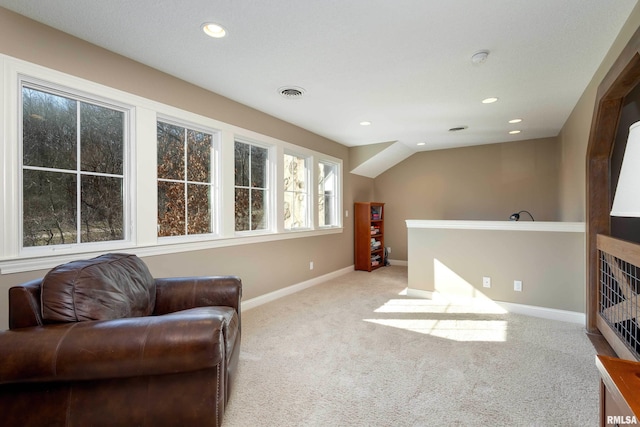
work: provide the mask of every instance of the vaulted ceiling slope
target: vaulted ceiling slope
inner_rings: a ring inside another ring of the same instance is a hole
[[[421,0],[399,1],[379,0],[318,1],[306,0],[105,0],[88,2],[84,0],[0,0],[1,6],[326,137],[349,147],[396,140],[412,151],[427,150],[556,136],[583,92],[637,1],[569,0]],[[227,36],[221,39],[208,38],[200,28],[204,22],[216,22],[226,28]],[[280,95],[280,88],[301,87],[304,96],[291,98]],[[482,49],[490,53],[483,63],[474,64],[471,56]],[[499,98],[493,105],[480,102],[487,97]],[[507,121],[520,117],[523,121],[513,125]],[[449,128],[462,127],[461,131],[451,132]]]

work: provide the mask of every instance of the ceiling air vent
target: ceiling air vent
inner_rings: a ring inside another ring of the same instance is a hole
[[[288,99],[296,99],[300,98],[304,95],[305,91],[303,88],[297,87],[292,87],[283,87],[278,90],[281,96]]]
[[[453,127],[449,129],[449,132],[455,132],[464,130],[468,128],[468,126],[456,126],[458,127]]]

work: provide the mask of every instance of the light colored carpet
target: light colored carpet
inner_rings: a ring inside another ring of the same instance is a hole
[[[407,267],[391,266],[371,272],[354,272],[242,313],[242,347],[238,374],[224,420],[223,427],[277,426],[596,426],[598,422],[598,374],[594,363],[595,352],[581,325],[506,313],[491,304],[460,305],[443,299],[427,300],[408,297],[402,294],[407,285]]]

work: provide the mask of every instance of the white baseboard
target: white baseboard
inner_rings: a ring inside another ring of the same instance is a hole
[[[495,303],[507,311],[513,313],[526,315],[534,317],[539,317],[554,320],[586,325],[586,314],[584,313],[570,311],[550,308],[505,302],[495,301]]]
[[[542,318],[579,324],[586,326],[586,317],[585,313],[556,309],[545,307],[498,301],[485,299],[497,305],[507,312]],[[475,298],[453,295],[449,295],[438,292],[407,288],[406,293],[407,296],[428,299],[436,299],[441,298],[463,304],[472,302]]]
[[[389,264],[395,266],[408,266],[408,261],[404,260],[400,260],[388,259]]]
[[[408,288],[406,290],[406,294],[407,296],[420,298],[427,299],[433,299],[433,296],[434,292],[432,291],[421,290]]]
[[[353,265],[336,271],[293,285],[241,302],[241,310],[246,311],[264,304],[311,287],[322,283],[328,280],[341,276],[355,270]]]
[[[492,301],[496,304],[508,312],[572,323],[586,325],[586,317],[585,313],[576,312],[537,306],[498,301]],[[241,310],[246,311],[264,304],[322,283],[329,280],[354,271],[354,265],[293,285],[241,302]],[[406,295],[411,297],[429,299],[433,299],[440,296],[447,297],[436,292],[417,289],[406,288]],[[394,264],[392,260],[392,265],[400,265]],[[404,261],[395,261],[400,263]]]

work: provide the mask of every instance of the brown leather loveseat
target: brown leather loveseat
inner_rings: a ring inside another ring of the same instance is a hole
[[[56,267],[43,278],[9,289],[9,330],[0,332],[0,424],[5,426],[217,426],[221,424],[239,358],[241,281],[234,276],[175,278],[154,279],[145,264],[134,254],[108,254],[90,260],[76,261]]]

